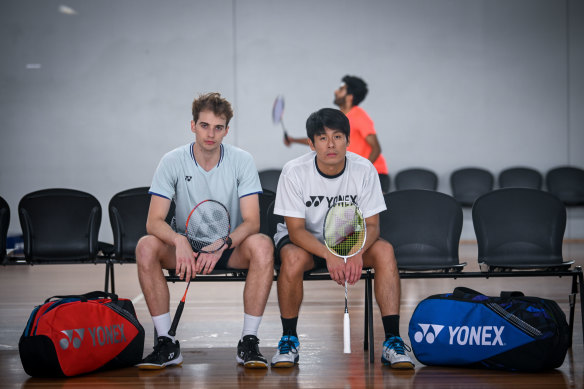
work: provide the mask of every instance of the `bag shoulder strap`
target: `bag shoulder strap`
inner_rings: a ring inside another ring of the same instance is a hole
[[[45,300],[45,304],[53,299],[76,299],[85,302],[89,300],[97,299],[102,298],[108,298],[114,301],[118,301],[118,296],[115,294],[102,291],[94,291],[83,294],[77,295],[59,295],[50,297]]]

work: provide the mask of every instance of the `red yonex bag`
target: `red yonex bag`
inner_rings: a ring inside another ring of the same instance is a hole
[[[137,319],[132,302],[126,299],[120,299],[114,294],[97,291],[82,295],[56,296],[47,299],[44,304],[36,307],[32,312],[19,342],[19,351],[22,364],[27,374],[36,377],[52,377],[73,376],[94,371],[131,366],[140,362],[142,358],[145,334],[143,328]]]

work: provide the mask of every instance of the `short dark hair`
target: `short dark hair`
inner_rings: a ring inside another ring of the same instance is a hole
[[[314,144],[314,136],[325,133],[325,127],[331,129],[341,131],[349,141],[350,127],[349,120],[343,112],[337,109],[329,108],[323,108],[313,113],[307,118],[306,125],[307,135]]]
[[[346,75],[342,80],[345,84],[347,88],[347,94],[353,95],[353,105],[358,106],[365,98],[368,92],[367,84],[361,78],[354,76]]]
[[[225,99],[221,97],[220,93],[214,92],[200,95],[193,101],[192,108],[192,113],[194,122],[197,123],[200,112],[208,110],[213,112],[215,116],[219,117],[224,116],[226,120],[226,127],[229,123],[229,122],[233,116],[233,111],[230,103]]]

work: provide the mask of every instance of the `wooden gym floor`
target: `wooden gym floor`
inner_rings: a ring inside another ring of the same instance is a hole
[[[301,342],[300,366],[288,369],[246,370],[235,363],[235,350],[242,326],[242,282],[215,283],[195,283],[191,285],[178,336],[184,356],[183,366],[159,371],[141,371],[133,367],[66,379],[38,379],[29,377],[22,368],[18,353],[18,341],[32,309],[52,295],[82,293],[103,288],[104,265],[49,266],[8,266],[0,268],[0,388],[155,388],[178,387],[192,388],[265,387],[294,388],[361,388],[365,387],[434,388],[584,388],[584,351],[581,314],[578,297],[573,344],[561,368],[551,371],[531,374],[499,371],[425,366],[418,362],[414,371],[395,371],[380,364],[380,354],[383,331],[378,310],[374,307],[375,340],[375,364],[369,365],[367,352],[363,352],[363,311],[364,281],[350,288],[350,311],[352,323],[352,354],[342,354],[342,315],[344,303],[344,289],[329,281],[305,282],[305,298],[299,321],[299,333]],[[493,296],[504,290],[519,290],[527,294],[556,300],[567,314],[571,282],[568,278],[538,278],[402,280],[401,333],[408,344],[407,329],[409,320],[417,302],[430,295],[452,291],[455,286],[466,286]],[[149,353],[153,345],[153,326],[137,282],[135,265],[116,265],[116,292],[121,297],[133,299],[139,319],[146,330],[145,354]],[[281,331],[275,283],[260,328],[260,348],[268,360],[274,354]],[[565,243],[564,258],[576,260],[577,265],[584,266],[584,241],[574,241]],[[460,247],[461,261],[468,261],[467,271],[476,271],[476,244],[464,243]],[[185,283],[171,284],[172,314],[184,291]]]

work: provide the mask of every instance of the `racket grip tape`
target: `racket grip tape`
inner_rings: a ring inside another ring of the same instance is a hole
[[[184,308],[185,302],[181,301],[178,306],[170,329],[169,329],[168,333],[171,337],[176,335],[176,330],[182,314]]]
[[[344,315],[343,331],[344,337],[344,353],[351,353],[350,338],[350,321],[349,314],[346,312]]]

